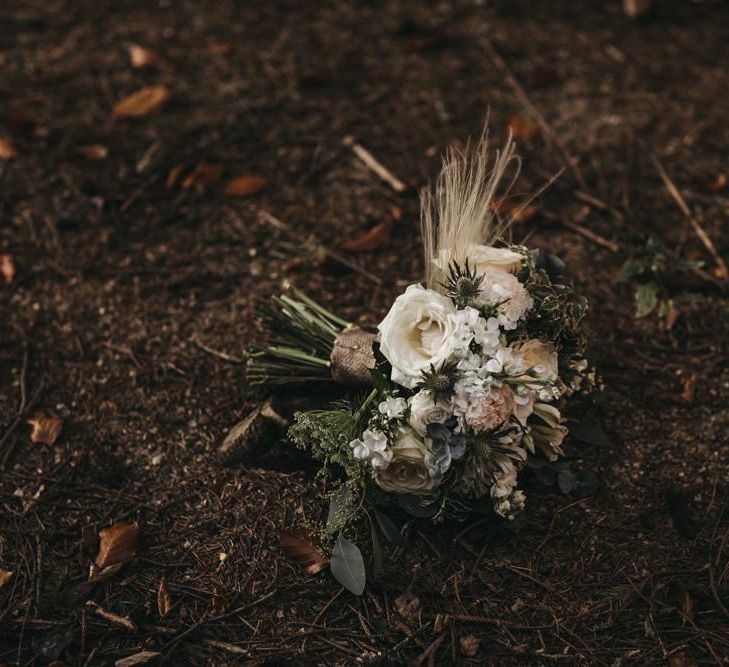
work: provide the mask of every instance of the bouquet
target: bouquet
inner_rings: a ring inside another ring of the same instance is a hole
[[[582,324],[588,305],[566,276],[564,263],[551,254],[501,242],[507,227],[494,214],[494,199],[503,176],[515,156],[511,139],[491,162],[485,134],[473,152],[449,151],[434,189],[422,195],[422,231],[425,259],[425,282],[412,284],[397,297],[375,332],[367,332],[333,315],[300,292],[278,298],[265,319],[276,340],[270,347],[253,349],[248,362],[248,380],[257,383],[332,380],[361,392],[354,400],[343,391],[341,401],[327,409],[297,413],[288,434],[291,441],[311,452],[324,471],[334,470],[341,483],[333,493],[326,536],[339,536],[335,548],[341,559],[352,544],[342,536],[362,513],[375,516],[386,538],[393,528],[383,509],[395,504],[414,516],[431,518],[462,517],[473,511],[489,511],[511,520],[525,509],[526,497],[519,484],[523,468],[555,464],[564,456],[563,442],[567,433],[563,411],[569,397],[593,384],[585,354],[586,339]]]

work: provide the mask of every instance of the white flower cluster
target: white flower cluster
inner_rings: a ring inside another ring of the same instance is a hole
[[[567,389],[559,378],[558,350],[551,342],[525,336],[523,324],[534,304],[533,298],[514,272],[523,269],[525,255],[511,250],[474,245],[468,261],[478,279],[468,304],[460,309],[454,296],[414,284],[398,297],[378,328],[380,350],[391,366],[392,391],[381,395],[369,429],[350,443],[355,458],[371,464],[373,481],[386,491],[404,494],[427,495],[435,492],[449,473],[462,481],[462,495],[473,498],[490,494],[496,513],[511,518],[524,507],[524,494],[516,489],[518,472],[528,454],[539,448],[550,461],[559,457],[565,432],[558,409],[551,404]],[[493,455],[478,456],[491,446]]]

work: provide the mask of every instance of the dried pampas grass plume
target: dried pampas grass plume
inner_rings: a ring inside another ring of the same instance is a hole
[[[500,190],[499,197],[506,196],[518,177],[521,159],[515,154],[515,145],[510,133],[503,147],[493,152],[493,159],[489,152],[489,134],[486,126],[475,148],[469,143],[463,151],[451,148],[447,151],[442,168],[434,187],[425,188],[421,194],[421,224],[426,272],[426,286],[435,288],[446,279],[449,264],[454,261],[464,265],[472,245],[493,245],[503,234],[509,224],[500,222],[494,210],[494,201],[505,175],[511,164],[515,165],[514,173],[507,185]]]

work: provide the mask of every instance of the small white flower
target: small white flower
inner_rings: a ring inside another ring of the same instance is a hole
[[[386,466],[392,458],[392,452],[387,449],[388,442],[385,434],[379,431],[367,429],[364,432],[361,439],[352,440],[349,444],[353,451],[354,457],[359,460],[369,460],[374,468],[378,468]]]
[[[379,411],[389,419],[397,419],[402,417],[407,407],[407,400],[401,397],[392,397],[381,402],[378,407]]]
[[[483,352],[487,354],[492,354],[496,352],[500,346],[500,336],[499,323],[498,319],[494,317],[486,319],[480,317],[474,326],[474,340],[477,344],[482,346]]]
[[[477,299],[478,305],[498,305],[498,322],[506,330],[514,330],[525,314],[533,305],[533,300],[521,282],[512,274],[503,270],[487,269],[484,273],[484,278],[482,284],[482,290]]]

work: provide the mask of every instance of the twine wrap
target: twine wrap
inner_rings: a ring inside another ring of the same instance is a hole
[[[370,371],[376,366],[372,346],[376,339],[376,335],[365,331],[356,326],[352,326],[339,333],[336,337],[330,357],[332,376],[336,382],[344,385],[353,386],[371,385],[371,376]]]

